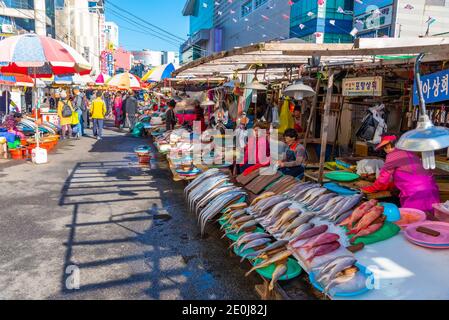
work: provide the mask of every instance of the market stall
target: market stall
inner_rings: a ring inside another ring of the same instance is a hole
[[[445,281],[438,281],[444,274],[436,272],[435,277],[429,278],[426,269],[430,260],[436,265],[444,266],[448,257],[447,246],[448,224],[429,220],[424,211],[401,207],[385,201],[395,198],[395,194],[388,191],[365,194],[359,192],[373,182],[382,160],[369,151],[369,143],[376,145],[385,131],[382,126],[374,126],[375,133],[362,142],[352,126],[356,123],[363,124],[363,117],[354,120],[354,110],[345,110],[345,106],[360,104],[371,105],[374,119],[385,108],[391,108],[400,100],[399,110],[410,112],[412,88],[409,74],[404,79],[410,83],[397,88],[390,83],[395,72],[413,71],[414,60],[421,53],[426,53],[424,63],[434,70],[448,57],[448,39],[421,38],[414,41],[407,39],[357,39],[355,45],[300,44],[277,42],[260,44],[216,54],[193,62],[174,72],[178,76],[232,76],[237,72],[245,78],[245,90],[267,92],[251,97],[257,108],[258,98],[277,97],[291,87],[301,88],[292,93],[294,100],[305,100],[304,92],[312,90],[316,93],[310,103],[304,145],[311,138],[321,140],[318,170],[306,171],[305,182],[277,173],[261,174],[260,170],[234,178],[212,169],[202,173],[186,187],[186,194],[190,210],[198,215],[202,234],[208,224],[218,219],[225,236],[233,242],[233,251],[251,263],[254,269],[266,279],[265,293],[276,288],[276,282],[298,277],[300,273],[290,276],[290,272],[298,267],[307,275],[307,282],[330,299],[416,299],[447,298]],[[442,187],[448,173],[434,169],[433,173]],[[295,79],[288,76],[297,73],[302,81],[309,84],[305,90],[300,82],[287,87]],[[344,153],[345,141],[341,136],[346,129],[352,151]],[[399,134],[414,127],[413,121],[395,128]],[[423,154],[424,166],[432,169],[432,161],[429,154]],[[441,206],[438,217],[443,220],[447,208]],[[251,66],[258,65],[255,78],[246,78],[254,73]],[[261,75],[268,85],[260,84],[257,75]],[[310,57],[319,57],[320,62],[316,65]],[[350,127],[346,125],[348,117],[352,118]],[[328,144],[332,144],[332,152],[328,152]],[[441,155],[436,162],[445,162]],[[396,88],[396,98],[390,95]],[[281,89],[275,89],[276,80]],[[441,113],[432,119],[441,119]],[[306,65],[306,70],[296,67]],[[422,285],[425,290],[415,290]],[[336,162],[328,162],[336,157]]]

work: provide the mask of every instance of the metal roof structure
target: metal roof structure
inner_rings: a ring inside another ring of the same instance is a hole
[[[375,65],[405,63],[414,62],[414,56],[420,53],[426,53],[426,61],[434,61],[449,60],[449,38],[438,38],[431,37],[427,38],[359,38],[352,44],[324,44],[304,43],[287,41],[262,43],[215,54],[194,61],[176,70],[172,75],[177,77],[181,76],[189,78],[201,77],[228,76],[237,72],[241,74],[253,74],[255,68],[259,69],[259,73],[278,74],[283,74],[287,68],[293,68],[309,64],[309,60],[313,57],[320,57],[320,65],[324,67],[341,67],[347,65]]]

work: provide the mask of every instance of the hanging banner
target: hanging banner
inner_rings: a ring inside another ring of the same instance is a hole
[[[343,93],[343,96],[351,97],[362,96],[382,96],[383,86],[383,80],[381,76],[374,77],[367,77],[351,78],[347,78],[343,79],[342,89]]]
[[[421,83],[425,101],[427,103],[431,103],[444,101],[449,100],[449,69],[443,71],[431,74],[425,76],[421,76]],[[417,90],[416,81],[414,87],[414,92],[413,103],[415,106],[419,104],[419,100]]]

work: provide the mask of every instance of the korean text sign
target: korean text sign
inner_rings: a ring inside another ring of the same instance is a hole
[[[423,91],[425,103],[429,103],[439,102],[449,100],[449,69],[443,71],[427,75],[421,77],[421,83]],[[415,81],[414,87],[414,91],[413,104],[418,106],[419,101],[416,83]]]

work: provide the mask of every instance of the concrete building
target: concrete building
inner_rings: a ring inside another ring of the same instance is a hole
[[[55,0],[0,0],[0,37],[2,38],[21,33],[28,32],[33,32],[40,35],[47,35],[55,38]]]
[[[106,21],[105,24],[106,41],[109,49],[115,49],[119,48],[119,27],[116,23],[111,21]]]
[[[392,37],[406,37],[433,36],[443,34],[449,34],[449,0],[364,0],[362,4],[355,1],[354,8],[354,25],[358,30],[358,37],[381,37],[385,36]]]
[[[132,66],[133,61],[133,57],[132,53],[122,48],[118,48],[113,51],[114,65],[116,73],[117,71],[121,72],[130,71]]]
[[[249,45],[253,43],[265,42],[273,40],[284,40],[290,38],[290,8],[289,1],[263,0],[239,0],[237,1],[221,1],[220,5],[215,6],[214,15],[214,27],[222,30],[222,50],[230,50],[234,48]]]
[[[91,64],[96,74],[100,72],[101,57],[103,51],[107,50],[107,40],[105,30],[105,21],[103,0],[92,1],[84,0],[65,0],[64,3],[59,3],[56,12],[56,36],[74,48],[84,56]]]
[[[353,12],[354,0],[334,0],[330,1],[302,0],[293,0],[293,4],[291,8],[290,27],[290,37],[295,38],[299,38],[307,42],[318,43],[348,43],[352,42],[354,38],[350,33],[353,28]]]
[[[146,67],[151,68],[165,64],[172,63],[176,66],[179,66],[179,53],[171,51],[156,51],[145,49],[140,51],[133,51],[131,52],[134,57],[134,63],[140,63]]]
[[[190,22],[190,28],[189,39],[180,47],[181,63],[184,64],[212,53],[244,46],[254,43],[276,40],[288,39],[290,35],[290,6],[288,1],[266,0],[236,0],[232,1],[198,0],[187,0],[183,12],[183,16],[189,16]]]

